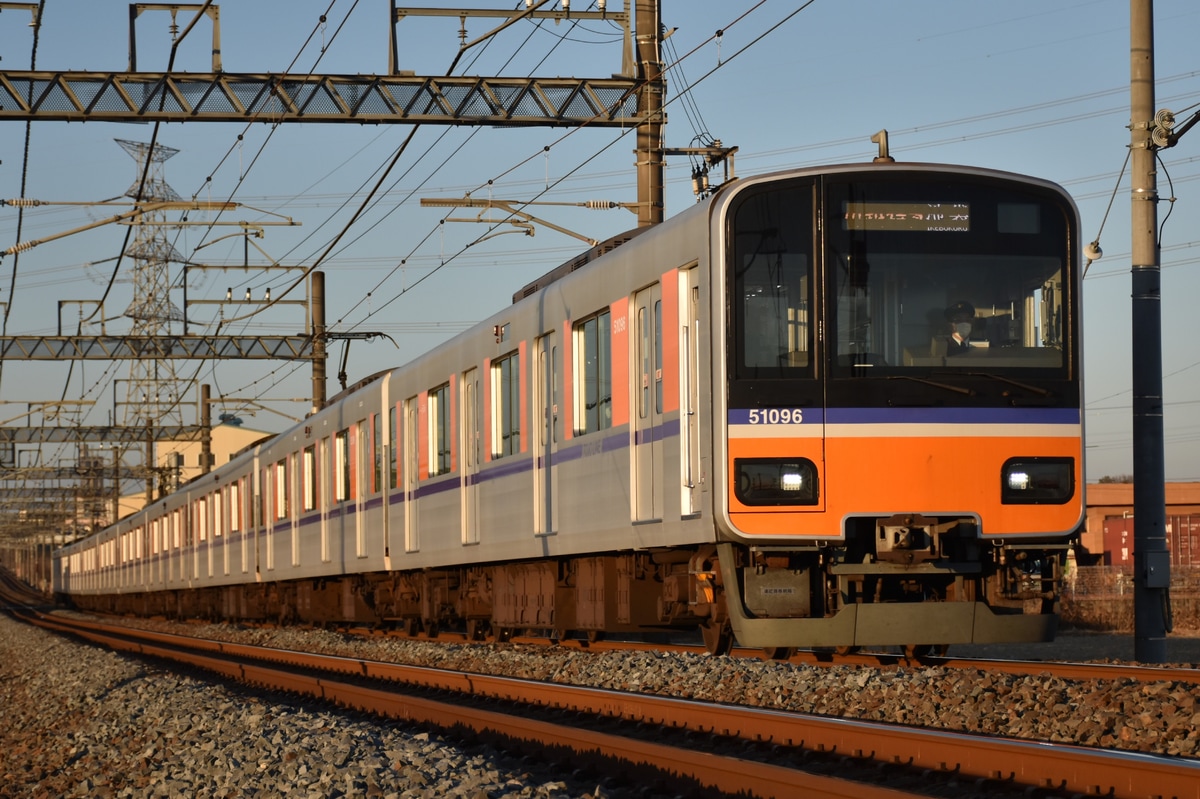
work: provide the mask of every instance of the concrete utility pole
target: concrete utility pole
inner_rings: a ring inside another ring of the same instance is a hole
[[[661,223],[664,217],[664,164],[665,156],[663,143],[665,82],[662,72],[661,48],[662,40],[660,3],[656,0],[636,3],[636,28],[638,76],[642,83],[638,91],[638,113],[644,119],[637,127],[638,226],[645,227]]]
[[[1157,234],[1156,148],[1152,139],[1155,113],[1153,22],[1153,0],[1131,0],[1131,126],[1132,352],[1134,495],[1134,612],[1136,661],[1157,664],[1166,661],[1166,636],[1170,628],[1169,586],[1170,560],[1165,531],[1165,485],[1162,374],[1161,293],[1160,249]]]
[[[326,340],[325,275],[323,271],[314,271],[310,277],[310,318],[312,341],[312,412],[315,413],[324,408],[327,398],[327,347]]]

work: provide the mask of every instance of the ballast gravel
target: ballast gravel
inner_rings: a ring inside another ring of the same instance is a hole
[[[436,736],[388,722],[288,701],[269,702],[221,685],[182,676],[0,619],[0,696],[5,714],[0,730],[0,797],[364,796],[369,797],[653,797],[570,775],[486,747],[464,752]],[[1069,681],[1045,673],[1030,677],[965,669],[821,666],[661,652],[589,652],[563,647],[457,644],[388,638],[362,638],[329,631],[249,628],[233,625],[189,625],[187,633],[213,639],[484,673],[986,734],[1193,757],[1200,756],[1200,684],[1166,681],[1145,683],[1126,680]],[[169,624],[128,621],[131,625],[164,629]]]
[[[630,796],[569,775],[555,774],[547,764],[532,763],[483,746],[467,751],[432,734],[357,714],[305,706],[290,698],[269,701],[94,647],[78,644],[0,616],[0,798],[189,799],[196,797],[295,797],[302,799],[377,797],[384,799],[497,799],[501,797],[615,797]]]

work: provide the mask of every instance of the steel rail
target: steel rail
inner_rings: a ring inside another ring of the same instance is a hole
[[[1200,799],[1200,760],[982,736],[836,718],[807,716],[789,712],[545,683],[514,679],[344,657],[274,649],[126,628],[122,634],[146,643],[132,645],[164,649],[184,646],[240,658],[266,659],[296,667],[311,668],[508,701],[521,701],[633,721],[656,724],[852,757],[856,760],[872,761],[954,774],[975,779],[1013,783],[1034,788],[1133,799]],[[69,625],[99,635],[92,622]]]
[[[410,722],[446,728],[467,728],[477,734],[494,735],[553,749],[564,749],[602,762],[616,759],[636,769],[673,778],[732,795],[772,797],[799,796],[835,799],[913,799],[915,795],[904,791],[805,772],[761,762],[670,746],[638,739],[401,694],[391,690],[355,684],[230,659],[261,648],[123,628],[119,635],[101,624],[81,623],[39,613],[20,615],[40,627],[65,632],[122,651],[185,662],[240,682],[311,696],[342,706]],[[347,664],[369,677],[373,666],[394,666],[273,649],[271,660],[308,668],[322,661],[341,661],[339,668],[325,670],[345,671]],[[459,674],[439,684],[448,689],[456,682],[472,688],[478,676]],[[214,655],[182,651],[193,642],[196,650],[218,652]],[[405,666],[396,671],[384,669],[387,674],[404,674]],[[420,669],[435,675],[436,670]]]
[[[923,656],[912,658],[899,654],[880,652],[863,652],[841,655],[800,649],[780,661],[822,667],[847,666],[879,668],[932,666],[955,669],[970,669],[1019,675],[1037,675],[1047,673],[1064,679],[1151,682],[1166,681],[1200,685],[1200,669],[1180,666],[1165,666],[1130,663],[1107,663],[1042,660],[1021,661],[992,658],[962,658],[950,656]],[[531,637],[514,637],[511,642],[535,645],[550,645],[596,652],[609,651],[668,651],[703,655],[706,651],[703,645],[675,644],[667,645],[612,641],[588,642],[573,640],[552,641]],[[751,659],[774,659],[761,649],[734,647],[730,656]],[[445,640],[463,641],[462,635],[444,633]]]

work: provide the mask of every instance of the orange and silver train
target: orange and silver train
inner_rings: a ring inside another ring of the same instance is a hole
[[[84,608],[184,616],[371,624],[419,633],[459,628],[475,639],[534,630],[555,637],[699,629],[711,652],[739,644],[761,648],[895,646],[923,649],[958,643],[1046,640],[1054,634],[1063,558],[1083,513],[1079,227],[1077,209],[1064,190],[1046,181],[984,169],[928,164],[874,163],[793,170],[735,181],[671,220],[600,244],[519,291],[509,307],[405,366],[371,376],[286,432],[250,448],[171,495],[56,554],[56,589]]]

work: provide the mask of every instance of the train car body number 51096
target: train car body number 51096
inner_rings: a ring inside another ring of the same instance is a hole
[[[787,408],[771,408],[767,409],[750,409],[749,414],[749,424],[799,424],[803,423],[802,409],[798,408],[791,409]]]

